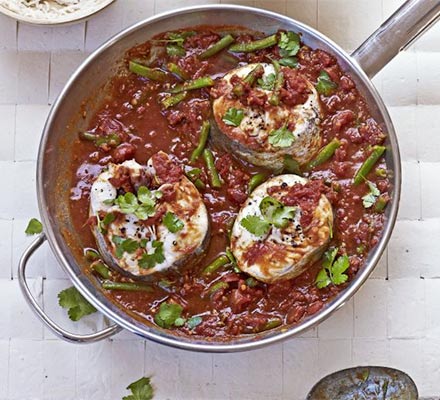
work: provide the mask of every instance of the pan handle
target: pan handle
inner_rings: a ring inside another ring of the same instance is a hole
[[[435,24],[440,18],[440,0],[408,0],[393,14],[367,39],[352,54],[368,76],[372,78],[392,59],[400,52],[404,50],[415,42],[418,38]]]
[[[25,250],[19,262],[18,271],[18,278],[21,289],[26,301],[40,320],[57,336],[66,341],[76,343],[93,343],[107,338],[119,332],[122,328],[115,324],[95,333],[81,335],[68,332],[59,326],[49,318],[33,296],[28,286],[25,273],[28,260],[33,254],[46,240],[45,234],[43,233]]]

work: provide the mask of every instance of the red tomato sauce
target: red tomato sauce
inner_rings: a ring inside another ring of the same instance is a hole
[[[305,87],[299,73],[315,84],[320,73],[324,70],[337,87],[330,96],[320,95],[324,115],[321,124],[324,145],[337,137],[342,144],[328,161],[308,171],[303,171],[303,175],[325,192],[332,205],[334,214],[333,236],[330,246],[339,247],[339,254],[349,255],[348,283],[318,289],[315,282],[318,271],[322,268],[322,259],[297,278],[270,284],[255,281],[250,285],[249,276],[227,265],[208,275],[202,273],[207,265],[224,252],[229,243],[228,231],[242,204],[247,198],[247,185],[251,176],[261,171],[272,177],[274,172],[247,163],[208,144],[214,154],[216,167],[224,183],[221,188],[211,188],[206,167],[201,157],[191,166],[202,169],[200,178],[206,187],[201,192],[211,220],[210,243],[203,256],[192,260],[182,267],[155,274],[151,282],[152,292],[103,291],[111,299],[143,320],[153,322],[160,304],[165,301],[180,304],[183,308],[182,318],[201,316],[202,320],[196,327],[173,327],[176,333],[218,340],[228,340],[238,335],[259,332],[273,327],[294,324],[317,312],[353,279],[369,252],[378,242],[384,225],[384,213],[364,207],[362,199],[369,191],[367,184],[353,185],[353,176],[371,152],[372,146],[382,144],[386,135],[372,117],[366,103],[350,77],[339,66],[335,57],[325,51],[310,48],[303,44],[297,55],[298,67],[289,72],[280,99],[293,104],[303,101]],[[211,92],[215,96],[216,87],[188,91],[187,97],[177,105],[165,110],[160,103],[164,90],[181,81],[176,75],[169,73],[165,82],[155,82],[127,71],[114,77],[105,100],[92,117],[89,128],[90,133],[100,136],[116,133],[121,141],[118,146],[98,146],[88,140],[78,140],[73,151],[73,175],[70,208],[75,227],[87,245],[93,248],[96,244],[88,226],[90,188],[95,178],[110,162],[119,163],[133,158],[141,165],[160,150],[170,154],[180,165],[188,165],[190,156],[198,141],[202,122],[211,118]],[[128,51],[126,57],[166,71],[168,63],[173,62],[181,68],[189,80],[208,75],[216,79],[237,66],[280,58],[278,46],[249,53],[231,53],[225,50],[203,61],[197,59],[197,54],[219,40],[222,27],[194,27],[195,34],[184,40],[184,56],[168,55],[165,49],[164,34]],[[388,179],[375,173],[376,168],[387,169],[382,157],[366,178],[377,186],[383,196],[389,196],[390,186]],[[265,36],[236,28],[234,35],[238,43],[253,40]],[[131,280],[112,271],[112,281],[127,281]],[[227,283],[211,294],[212,285],[221,281]],[[161,174],[172,177],[174,171],[165,169]],[[312,192],[310,204],[316,204],[317,198]]]

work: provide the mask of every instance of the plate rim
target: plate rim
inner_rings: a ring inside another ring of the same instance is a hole
[[[64,15],[60,17],[55,20],[45,19],[38,19],[20,14],[11,10],[7,7],[0,4],[0,13],[1,13],[20,22],[22,22],[33,25],[48,26],[59,26],[71,24],[79,22],[84,20],[92,16],[106,8],[116,0],[102,0],[100,4],[96,8],[92,8],[87,12],[80,12],[80,11],[69,14]]]

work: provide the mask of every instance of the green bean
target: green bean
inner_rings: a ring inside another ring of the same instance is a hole
[[[203,60],[204,60],[216,54],[224,49],[234,42],[235,39],[232,35],[228,34],[222,38],[200,54],[199,55],[198,57]]]
[[[203,156],[210,176],[211,186],[214,188],[220,188],[222,185],[218,172],[215,166],[214,159],[214,157],[212,153],[209,149],[205,149],[203,152]]]
[[[188,77],[187,73],[176,64],[171,62],[167,64],[167,68],[170,72],[174,74],[183,80],[187,80],[188,78]]]
[[[216,283],[209,289],[209,294],[211,294],[211,295],[217,291],[221,289],[227,289],[229,286],[227,282],[220,281]]]
[[[114,132],[104,136],[93,134],[89,132],[81,132],[79,135],[81,140],[82,139],[89,141],[93,141],[97,146],[101,146],[105,144],[111,147],[117,147],[121,142],[121,140],[118,134]]]
[[[308,163],[307,168],[307,169],[311,169],[322,164],[328,160],[334,155],[335,151],[339,148],[341,144],[339,140],[335,138],[331,141],[320,150],[317,155],[313,160]]]
[[[197,189],[202,190],[206,188],[206,187],[205,183],[200,179],[198,178],[193,182]]]
[[[262,173],[258,173],[254,175],[253,175],[249,181],[248,186],[248,193],[250,193],[258,186],[266,180],[266,175]]]
[[[203,271],[203,275],[208,275],[214,272],[221,267],[229,263],[230,263],[230,261],[226,254],[222,254],[214,260],[207,266],[205,267]]]
[[[214,80],[210,77],[209,76],[205,76],[205,77],[198,78],[194,80],[188,81],[182,84],[176,85],[175,87],[168,90],[169,93],[179,93],[188,90],[193,90],[200,89],[206,87],[210,87],[214,85],[215,84]]]
[[[101,277],[104,279],[109,279],[111,274],[109,268],[101,261],[97,261],[93,263],[92,262],[91,267],[93,270],[95,272]]]
[[[98,135],[88,132],[80,132],[79,135],[80,138],[89,141],[96,141]]]
[[[271,97],[269,99],[269,103],[274,106],[278,106],[280,102],[280,99],[279,94],[282,87],[284,83],[284,75],[280,68],[280,65],[278,61],[274,60],[272,62],[275,72],[275,81],[274,86]]]
[[[157,68],[151,68],[137,63],[133,61],[129,61],[129,70],[134,73],[141,76],[145,77],[153,81],[164,82],[167,78],[167,74],[163,71]]]
[[[273,35],[269,36],[262,39],[250,42],[244,43],[238,43],[232,46],[228,49],[232,52],[252,52],[263,49],[273,46],[278,42],[276,33]]]
[[[243,83],[245,83],[249,85],[249,86],[253,86],[260,75],[261,76],[264,72],[264,67],[260,64],[259,64],[249,72],[243,80]],[[242,83],[238,83],[238,84],[234,86],[232,90],[235,95],[239,97],[243,95],[244,93],[244,86]]]
[[[379,196],[375,204],[375,211],[380,212],[382,212],[388,203],[388,198],[382,195],[380,196]]]
[[[302,175],[301,174],[300,164],[288,154],[286,154],[283,159],[284,169],[286,172],[298,175]]]
[[[376,176],[383,178],[386,178],[387,176],[387,170],[383,168],[377,168],[375,171]]]
[[[273,329],[281,325],[282,323],[281,319],[277,318],[275,318],[267,321],[265,325],[263,326],[262,331]]]
[[[99,252],[94,249],[90,248],[86,248],[85,250],[84,248],[84,254],[85,258],[89,261],[95,261],[101,258]]]
[[[239,268],[237,264],[236,260],[230,248],[228,246],[225,251],[226,254],[229,259],[232,266],[233,271],[237,273],[241,273],[242,272]],[[229,240],[231,239],[230,236],[232,233],[232,226],[231,229],[227,232],[229,232]]]
[[[204,183],[199,177],[202,171],[200,168],[195,168],[185,173],[186,175],[193,183],[199,190],[205,189],[205,187],[206,187]]]
[[[385,151],[387,149],[383,146],[378,146],[378,145],[373,147],[373,150],[369,157],[363,163],[356,173],[353,179],[354,185],[358,185],[363,182],[368,174],[379,159]]]
[[[169,95],[161,100],[162,105],[167,109],[174,106],[178,104],[185,99],[188,93],[188,92],[185,91],[180,93],[172,95]]]
[[[210,131],[211,126],[209,122],[208,121],[204,121],[202,125],[199,137],[199,142],[197,146],[193,151],[190,158],[190,162],[195,162],[202,154],[206,144]]]
[[[107,280],[102,283],[102,287],[107,290],[114,290],[131,291],[135,292],[138,291],[142,291],[149,292],[153,291],[152,287],[148,285],[140,283],[124,282],[116,282]]]

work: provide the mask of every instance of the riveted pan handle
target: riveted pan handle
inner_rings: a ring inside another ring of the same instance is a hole
[[[365,41],[359,48],[354,51],[352,55],[370,78],[374,77],[383,67],[401,51],[404,50],[416,41],[419,37],[436,23],[440,18],[440,0],[408,0]]]
[[[18,278],[21,289],[26,300],[34,312],[45,325],[57,336],[66,341],[76,343],[93,343],[107,338],[115,334],[122,329],[122,328],[117,325],[110,326],[100,331],[89,334],[80,335],[69,332],[59,326],[47,316],[33,296],[28,286],[25,273],[28,260],[39,247],[45,242],[46,238],[44,234],[40,234],[37,238],[24,252],[20,260],[18,270]]]

